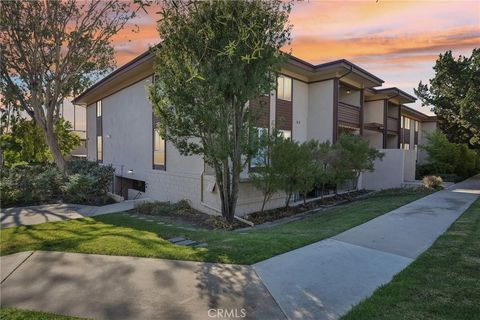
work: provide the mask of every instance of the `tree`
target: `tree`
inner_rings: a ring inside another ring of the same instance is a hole
[[[112,0],[74,1],[76,0],[56,1],[0,1],[0,38],[1,42],[0,87],[4,98],[8,99],[8,104],[21,109],[33,119],[43,134],[56,164],[63,171],[65,162],[55,134],[55,127],[60,117],[60,106],[63,100],[86,89],[91,84],[93,79],[107,73],[115,64],[111,39],[135,14],[129,3]]]
[[[370,147],[368,141],[357,135],[347,134],[342,134],[338,140],[335,146],[339,153],[340,157],[338,167],[342,168],[341,171],[340,177],[347,179],[353,179],[354,183],[354,188],[356,189],[358,185],[358,180],[362,171],[374,171],[374,161],[377,159],[383,159],[384,154],[376,149]]]
[[[449,141],[457,143],[466,143],[475,148],[480,148],[480,49],[473,49],[471,57],[460,56],[457,60],[454,58],[451,51],[439,56],[434,67],[435,73],[434,78],[429,80],[430,86],[420,82],[414,93],[421,99],[423,106],[429,105],[438,117],[439,123],[439,127],[447,136]]]
[[[286,58],[279,50],[290,40],[290,27],[287,23],[291,5],[277,0],[266,2],[257,0],[249,1],[224,1],[177,1],[164,3],[158,25],[158,30],[163,40],[154,50],[156,57],[155,69],[156,81],[150,89],[150,100],[159,119],[159,133],[165,139],[172,142],[182,155],[202,155],[205,162],[214,169],[222,206],[222,214],[228,221],[233,222],[238,194],[240,173],[256,152],[249,140],[249,133],[254,130],[254,118],[248,108],[248,100],[268,93],[274,88],[277,72]]]
[[[469,149],[466,144],[459,144],[450,142],[445,134],[437,130],[427,135],[427,142],[423,145],[419,147],[427,152],[427,156],[428,166],[431,166],[434,174],[450,174],[454,173],[460,177],[465,178],[477,173],[480,168],[480,155],[475,150]]]
[[[320,187],[321,193],[322,200],[325,193],[325,186],[333,183],[335,179],[334,172],[332,168],[334,162],[338,160],[337,154],[333,149],[333,147],[329,140],[325,142],[321,143],[317,142],[315,147],[313,151],[313,158],[317,165],[315,180],[315,186]]]
[[[47,145],[40,128],[31,120],[19,118],[10,126],[10,132],[0,135],[0,145],[2,152],[2,165],[9,167],[22,162],[33,164],[46,164],[54,159]],[[62,156],[68,155],[80,143],[80,139],[78,135],[71,131],[71,124],[63,119],[59,119],[55,125],[54,133]]]
[[[303,193],[303,199],[305,204],[307,193],[312,190],[315,180],[315,165],[312,154],[312,142],[306,142],[302,144],[287,138],[283,143],[277,144],[273,149],[272,154],[271,165],[275,175],[278,177],[279,189],[284,191],[287,197],[286,202],[286,209],[289,206],[292,196],[297,193]]]
[[[274,129],[270,134],[266,128],[261,131],[258,141],[258,152],[252,160],[252,164],[255,160],[255,167],[250,172],[249,176],[250,180],[255,187],[263,192],[264,196],[261,209],[262,213],[266,203],[270,200],[274,193],[280,189],[279,178],[271,164],[272,154],[278,144],[284,143],[283,135],[278,130]]]

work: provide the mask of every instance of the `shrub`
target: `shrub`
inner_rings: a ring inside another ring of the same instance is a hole
[[[437,190],[440,189],[443,182],[442,178],[438,176],[434,176],[430,175],[432,176],[426,176],[422,179],[424,187],[428,189],[433,189]]]
[[[462,178],[466,178],[476,173],[480,170],[480,154],[474,150],[468,148],[468,146],[464,144],[458,144],[449,142],[445,134],[439,131],[435,131],[427,136],[427,143],[420,147],[426,151],[428,155],[427,160],[429,165],[424,165],[419,169],[425,170],[424,174],[455,174]]]
[[[76,203],[96,203],[98,194],[96,185],[96,181],[94,177],[89,175],[79,174],[75,174],[70,176],[64,186],[64,190],[66,198],[70,201]]]
[[[98,193],[102,195],[107,192],[111,184],[114,172],[114,168],[109,165],[100,165],[96,162],[83,159],[75,159],[67,162],[66,169],[66,173],[69,175],[74,175],[78,174],[91,176],[95,179],[97,184],[96,187]]]
[[[190,206],[186,200],[181,200],[180,202],[174,203],[158,201],[140,203],[135,206],[136,211],[140,214],[151,215],[179,214],[180,215],[185,214],[189,214],[192,212]]]

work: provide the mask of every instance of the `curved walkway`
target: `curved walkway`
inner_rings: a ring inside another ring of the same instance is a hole
[[[449,188],[422,198],[333,237],[255,264],[254,268],[277,302],[289,319],[336,319],[347,312],[351,307],[372,294],[376,288],[390,281],[393,276],[405,268],[419,255],[430,247],[433,243],[480,195],[480,174]]]
[[[135,203],[139,202],[143,202],[147,199],[143,198],[142,199],[132,200],[127,200],[122,202],[101,206],[94,206],[74,204],[50,204],[22,207],[16,207],[1,209],[0,218],[0,222],[1,228],[29,225],[72,219],[77,219],[91,216],[95,216],[112,213],[130,210],[134,208]]]

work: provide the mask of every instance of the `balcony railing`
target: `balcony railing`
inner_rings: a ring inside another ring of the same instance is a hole
[[[338,104],[338,121],[341,123],[359,127],[360,125],[360,109],[359,107],[340,102]]]
[[[393,117],[389,116],[387,118],[387,130],[393,132],[398,132],[398,118]]]

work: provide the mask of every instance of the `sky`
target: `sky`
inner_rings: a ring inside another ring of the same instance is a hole
[[[423,1],[353,1],[340,0],[336,1],[315,1],[295,2],[290,17],[290,22],[293,26],[291,47],[287,48],[295,56],[315,64],[341,59],[347,59],[386,81],[382,87],[395,86],[411,94],[420,81],[426,82],[434,76],[433,66],[440,53],[451,50],[455,56],[462,55],[470,56],[473,48],[480,47],[480,1],[443,1],[439,0]],[[114,41],[118,66],[122,65],[148,49],[152,45],[158,43],[160,38],[156,29],[157,8],[153,7],[146,13],[142,12],[119,33]],[[422,106],[418,100],[412,107],[429,114],[429,108]]]

